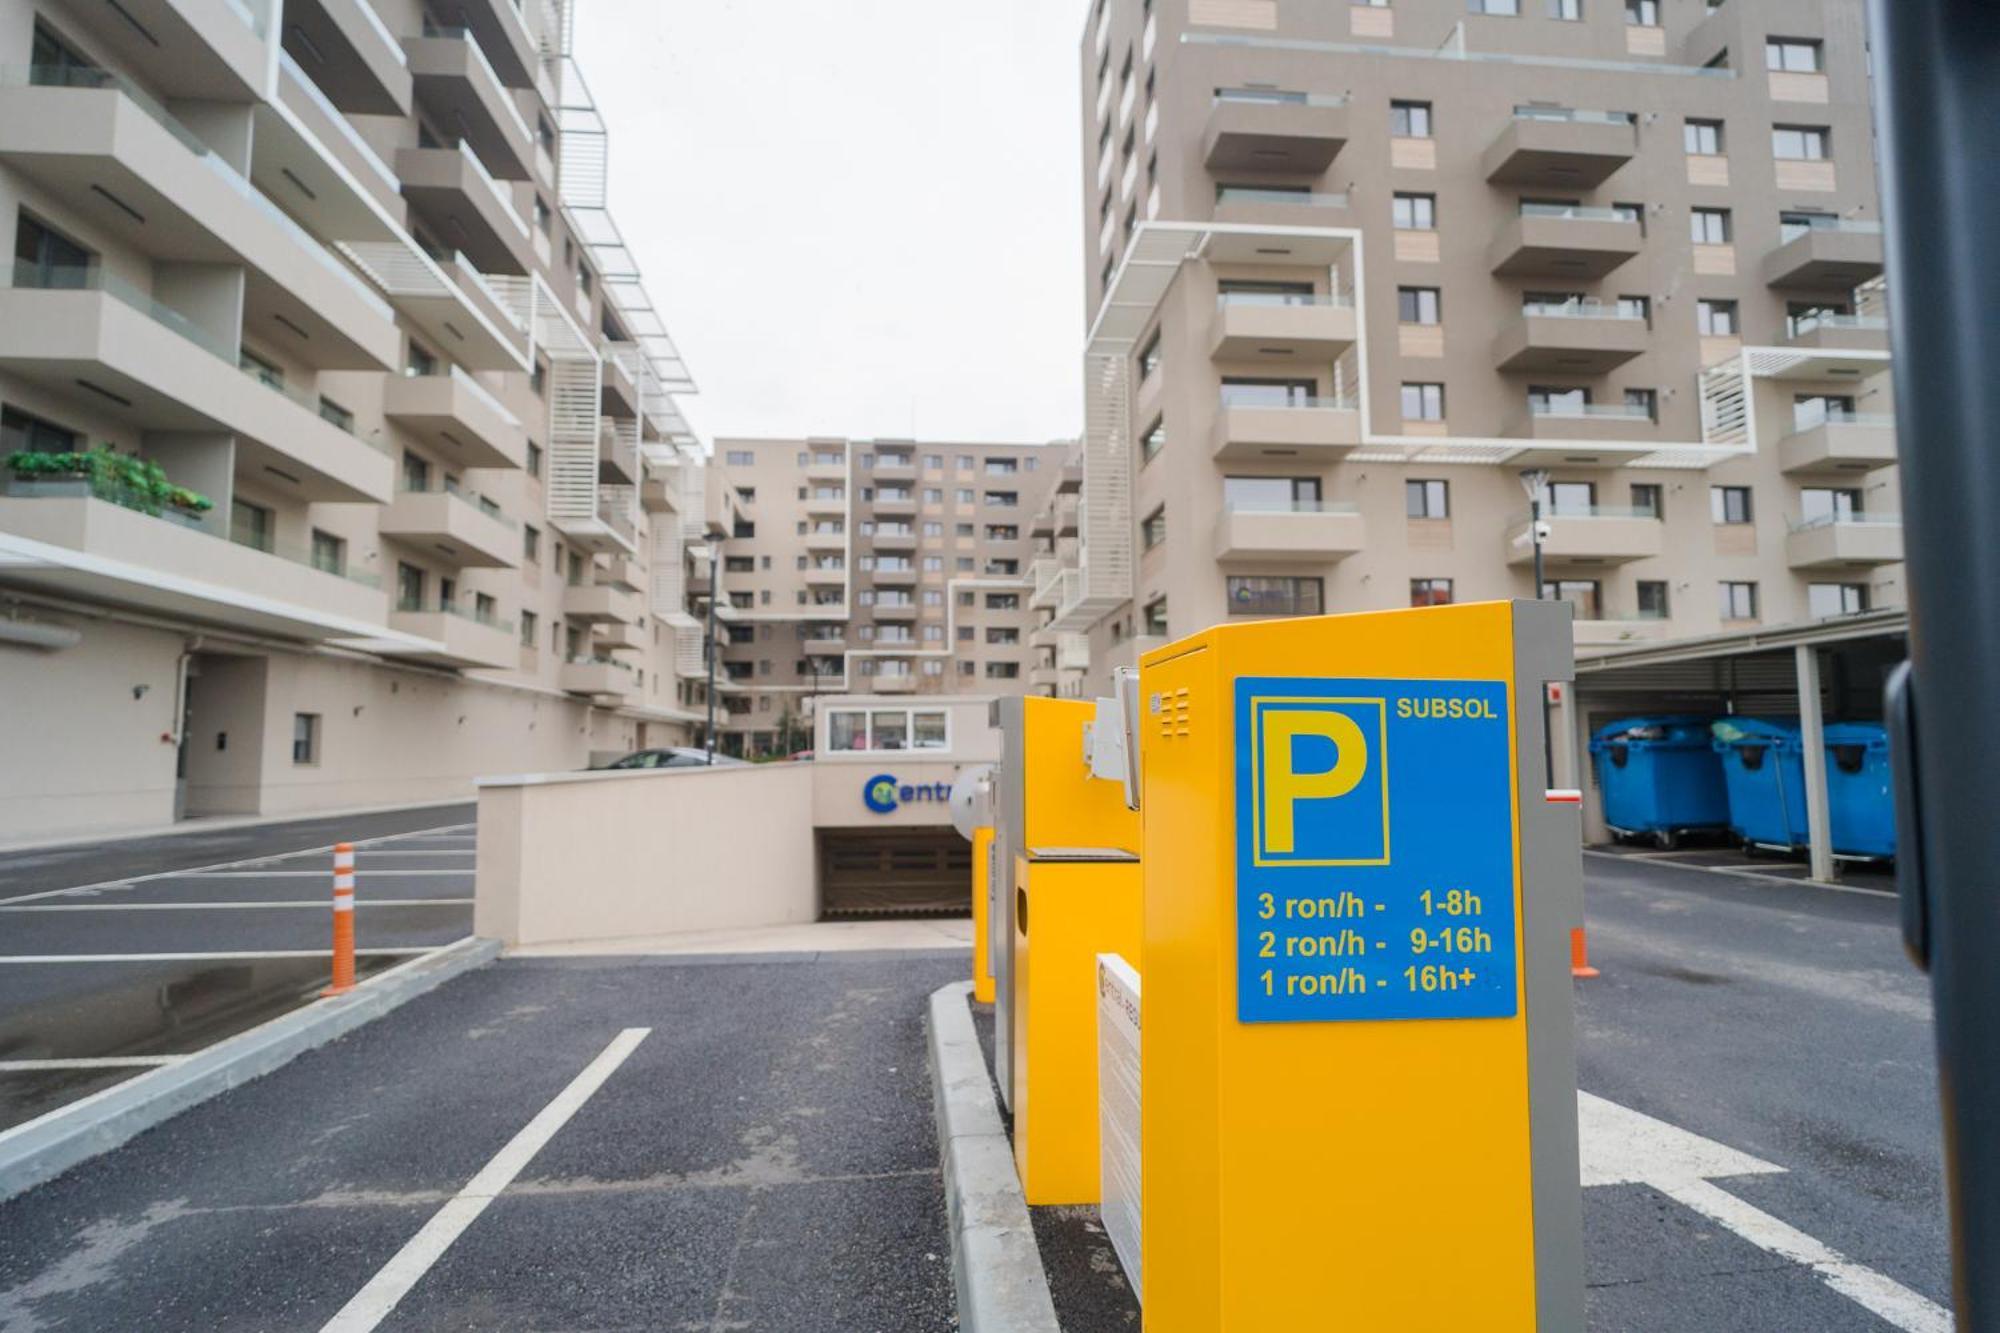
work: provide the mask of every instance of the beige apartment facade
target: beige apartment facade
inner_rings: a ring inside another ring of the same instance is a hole
[[[1,839],[153,825],[188,816],[269,814],[462,797],[480,772],[581,767],[595,756],[692,738],[702,700],[700,621],[689,609],[689,579],[711,526],[702,452],[674,403],[693,388],[607,209],[606,129],[569,54],[570,4],[401,0],[133,0],[117,5],[4,0],[0,14],[0,228],[12,236],[15,261],[0,302],[0,543]]]
[[[1036,542],[1034,525],[1049,495],[1079,479],[1063,470],[1070,446],[815,437],[803,439],[717,439],[710,477],[725,506],[718,699],[725,750],[758,755],[807,749],[820,699],[843,694],[913,697],[1016,694],[1035,688],[1029,572]]]
[[[1089,693],[1147,645],[1226,619],[1534,595],[1531,487],[1545,510],[1544,593],[1575,604],[1579,652],[1902,605],[1902,569],[1882,260],[1860,0],[1398,0],[1380,5],[1274,0],[1104,0],[1090,9],[1081,51],[1087,349],[1082,521],[1037,552],[1043,659],[1060,692]]]

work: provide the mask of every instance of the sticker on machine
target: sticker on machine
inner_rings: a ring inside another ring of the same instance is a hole
[[[1237,987],[1239,1020],[1247,1023],[1496,1018],[1517,1011],[1516,827],[1513,806],[1512,731],[1506,684],[1502,681],[1243,677],[1235,685]]]

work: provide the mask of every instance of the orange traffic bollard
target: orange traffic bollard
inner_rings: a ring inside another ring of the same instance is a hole
[[[356,983],[354,918],[355,854],[351,844],[341,843],[334,848],[332,983],[323,994],[338,995],[353,989]]]
[[[1588,979],[1600,976],[1599,970],[1589,964],[1587,953],[1587,941],[1584,927],[1579,926],[1571,930],[1571,971],[1573,978]]]

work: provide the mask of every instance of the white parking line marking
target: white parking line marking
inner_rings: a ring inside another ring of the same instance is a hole
[[[1674,868],[1691,870],[1734,878],[1788,884],[1811,889],[1865,896],[1878,899],[1895,897],[1895,891],[1813,880],[1809,878],[1781,875],[1734,865],[1697,865],[1667,860],[1658,857],[1601,851],[1585,847],[1583,855],[1614,861],[1645,860]]]
[[[54,904],[0,905],[0,913],[56,913],[79,912],[279,909],[328,911],[329,903],[323,899],[294,901],[231,901],[175,903],[142,903],[96,902],[73,904]],[[356,908],[468,905],[476,901],[470,897],[409,899],[356,898]]]
[[[1831,1288],[1906,1333],[1951,1333],[1951,1315],[1929,1299],[1858,1263],[1715,1185],[1709,1178],[1781,1173],[1786,1169],[1588,1093],[1578,1093],[1583,1185],[1642,1184],[1670,1197],[1763,1250],[1814,1270]]]
[[[131,1068],[155,1068],[177,1063],[188,1058],[184,1055],[165,1055],[161,1056],[94,1057],[0,1060],[0,1073],[104,1069]]]
[[[202,867],[129,876],[93,883],[0,898],[0,904],[29,901],[71,893],[126,888],[133,884],[171,876],[196,874],[206,871],[223,871],[233,867],[270,861],[274,857],[267,855],[217,863]],[[455,825],[401,834],[384,835],[351,844],[357,847],[377,846],[385,842],[427,834],[450,833],[476,827],[472,825]],[[277,855],[292,856],[331,853],[334,843]]]
[[[322,1333],[367,1333],[377,1327],[441,1256],[604,1083],[649,1034],[651,1028],[628,1028],[620,1032],[609,1045],[430,1219],[322,1329]]]
[[[331,950],[251,950],[246,951],[134,953],[51,955],[0,955],[0,964],[118,963],[129,962],[227,960],[250,960],[276,958],[331,958]],[[429,954],[444,946],[413,946],[404,947],[359,948],[355,951],[357,956],[415,956]]]
[[[331,880],[331,869],[321,870],[227,870],[168,872],[151,878],[320,878]],[[370,873],[379,875],[420,876],[454,875],[467,876],[476,873],[472,867],[463,868],[403,869],[379,869]],[[61,893],[76,893],[82,890],[65,890]]]

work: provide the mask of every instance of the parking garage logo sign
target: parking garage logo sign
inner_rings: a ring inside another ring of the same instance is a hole
[[[943,803],[949,800],[951,783],[902,783],[892,774],[878,774],[867,779],[863,787],[863,801],[868,810],[879,815],[891,814],[904,805],[920,803]]]

